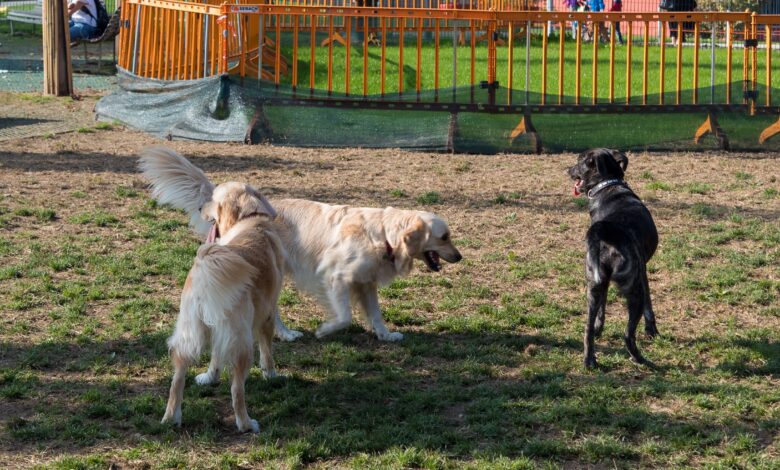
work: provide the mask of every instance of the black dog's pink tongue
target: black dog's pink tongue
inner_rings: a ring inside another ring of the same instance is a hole
[[[579,196],[581,194],[578,189],[578,185],[576,183],[573,187],[573,195],[575,196]]]
[[[206,242],[209,243],[214,243],[217,237],[218,230],[216,224],[213,224],[208,234]]]

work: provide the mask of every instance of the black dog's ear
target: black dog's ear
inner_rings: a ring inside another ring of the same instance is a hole
[[[620,166],[624,173],[626,171],[628,163],[628,159],[626,155],[622,151],[616,150],[611,150],[612,157]]]
[[[600,151],[594,152],[594,158],[596,162],[597,170],[600,176],[605,178],[612,177],[622,178],[624,174],[623,170],[613,156],[614,151],[603,149]]]

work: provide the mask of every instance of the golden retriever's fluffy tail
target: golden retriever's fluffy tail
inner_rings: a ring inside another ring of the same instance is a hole
[[[198,251],[190,276],[190,281],[184,290],[181,301],[180,312],[174,333],[168,340],[168,348],[175,348],[178,353],[192,360],[197,359],[205,342],[206,330],[211,329],[212,353],[223,363],[231,358],[236,335],[250,335],[251,342],[253,316],[243,310],[253,309],[251,297],[254,277],[258,270],[228,247],[215,244],[204,244]]]
[[[200,208],[211,199],[214,186],[202,171],[182,156],[171,149],[162,146],[146,147],[140,154],[139,167],[145,178],[151,182],[152,195],[160,204],[169,204],[175,208],[185,210],[191,218],[190,224],[194,230],[205,238],[209,231],[211,224],[201,218]]]

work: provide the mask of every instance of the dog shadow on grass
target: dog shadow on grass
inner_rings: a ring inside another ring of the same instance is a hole
[[[308,335],[296,343],[277,343],[276,361],[285,378],[263,379],[255,368],[246,383],[249,412],[262,424],[258,438],[238,434],[233,426],[228,376],[224,373],[219,386],[195,386],[193,376],[206,368],[206,357],[190,370],[186,385],[182,429],[159,424],[171,379],[163,331],[115,341],[50,342],[33,345],[5,343],[0,346],[0,393],[5,398],[0,406],[0,448],[7,452],[27,452],[44,447],[59,453],[140,446],[151,441],[165,448],[187,446],[193,438],[202,444],[271,446],[277,454],[304,463],[413,449],[455,456],[524,456],[542,459],[601,461],[640,459],[639,448],[650,439],[663,451],[710,451],[735,436],[758,432],[763,422],[723,421],[716,414],[676,412],[666,404],[688,399],[702,401],[702,406],[719,406],[718,400],[749,399],[754,392],[746,385],[704,380],[668,367],[658,371],[631,371],[619,366],[588,373],[581,368],[581,345],[579,340],[508,332],[410,332],[401,344],[381,343],[357,326],[322,341]],[[768,341],[735,340],[734,344],[756,351],[769,361],[762,367],[740,369],[743,374],[777,373],[779,346]],[[620,356],[621,362],[629,360],[619,347],[599,347],[599,357]],[[771,444],[758,439],[753,449]]]

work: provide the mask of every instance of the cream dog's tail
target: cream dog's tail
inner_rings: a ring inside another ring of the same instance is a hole
[[[202,245],[198,252],[190,275],[191,285],[184,290],[181,301],[180,312],[174,333],[168,340],[168,346],[191,360],[197,359],[205,342],[206,327],[211,330],[212,354],[223,364],[231,359],[235,348],[244,343],[252,344],[253,315],[243,311],[254,308],[251,297],[254,276],[258,273],[257,269],[228,247],[211,243]],[[243,341],[236,341],[238,336],[247,336]]]
[[[211,224],[203,219],[200,214],[200,208],[207,202],[211,200],[214,186],[202,171],[182,156],[171,149],[162,146],[146,147],[140,154],[139,167],[145,178],[151,182],[152,195],[160,204],[169,204],[175,208],[185,210],[190,217],[190,224],[194,231],[205,238],[208,234]]]

